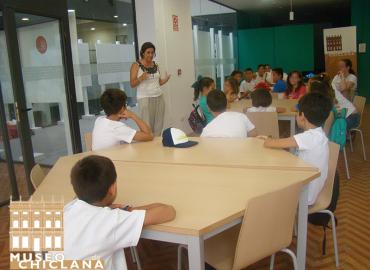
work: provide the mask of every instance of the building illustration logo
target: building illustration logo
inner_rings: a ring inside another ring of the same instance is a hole
[[[342,51],[342,36],[340,35],[333,35],[331,36],[327,36],[326,39],[326,48],[328,52],[335,51]]]
[[[104,263],[101,259],[85,260],[65,260],[63,255],[64,245],[64,225],[63,214],[64,202],[26,201],[11,201],[10,206],[10,228],[9,232],[10,240],[10,269],[104,269]]]

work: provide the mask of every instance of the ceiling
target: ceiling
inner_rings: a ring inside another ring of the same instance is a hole
[[[213,1],[240,11],[263,10],[273,10],[277,8],[280,9],[286,8],[290,9],[290,0],[231,0],[217,0]],[[335,6],[347,3],[350,0],[292,0],[293,7],[300,8],[310,8],[314,7],[317,8],[321,8]]]

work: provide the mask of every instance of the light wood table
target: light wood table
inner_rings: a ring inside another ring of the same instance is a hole
[[[289,152],[275,149],[270,149],[263,147],[263,140],[256,138],[237,139],[223,138],[203,138],[195,137],[190,139],[200,143],[192,148],[176,148],[164,147],[160,138],[155,138],[153,141],[144,143],[124,144],[110,149],[91,152],[92,153],[105,156],[116,161],[158,163],[186,164],[198,166],[212,166],[235,167],[271,169],[294,170],[312,170],[312,167]],[[81,154],[86,155],[87,153]]]
[[[278,119],[281,120],[286,121],[290,121],[290,135],[292,136],[296,134],[296,122],[295,118],[297,113],[291,109],[294,108],[298,102],[298,100],[288,99],[273,99],[272,102],[272,106],[285,108],[286,112],[278,114]],[[235,111],[239,112],[244,113],[246,112],[247,108],[252,107],[252,103],[251,99],[245,99],[238,101],[231,104],[230,111]]]
[[[315,170],[266,170],[247,168],[235,168],[144,163],[115,161],[118,177],[118,191],[117,202],[139,205],[155,202],[161,202],[173,205],[177,212],[176,219],[170,222],[158,225],[148,226],[143,229],[142,238],[157,240],[187,245],[189,254],[189,269],[204,270],[204,240],[217,234],[241,222],[248,200],[256,196],[275,191],[296,183],[301,183],[303,188],[300,198],[298,229],[298,247],[299,269],[304,269],[306,247],[308,183],[320,174]],[[47,200],[53,196],[55,200],[62,196],[66,203],[74,198],[74,193],[70,184],[69,173],[76,160],[76,156],[60,158],[32,196],[34,200],[42,199]]]

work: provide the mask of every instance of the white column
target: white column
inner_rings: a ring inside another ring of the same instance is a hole
[[[32,109],[28,111],[28,115],[29,125],[31,129],[35,129],[39,128],[35,126],[35,123],[33,111],[32,103],[28,101],[26,101],[27,110],[28,109]]]
[[[65,119],[64,115],[64,111],[67,111],[65,110],[66,106],[64,109],[62,103],[59,103],[58,105],[59,109],[60,121],[59,119],[58,124],[64,124],[64,119]],[[66,119],[68,119],[68,114],[67,117]]]
[[[224,69],[223,56],[223,52],[222,35],[222,30],[219,30],[218,33],[218,41],[219,45],[218,56],[220,62],[219,67],[220,76],[221,82],[221,88],[223,88],[224,82]]]
[[[90,116],[89,107],[88,98],[87,87],[82,87],[83,96],[84,110],[84,116]]]
[[[210,28],[210,56],[212,60],[212,73],[211,75],[214,80],[216,80],[216,62],[215,45],[215,37],[214,28]]]
[[[195,25],[193,27],[193,42],[194,54],[194,58],[195,66],[196,76],[200,75],[199,72],[197,61],[199,60],[199,51],[198,34],[198,27],[199,26]]]
[[[229,34],[230,49],[230,53],[231,59],[233,59],[234,62],[234,48],[233,35],[233,34],[231,31]],[[235,69],[235,63],[233,62],[233,63],[230,64],[232,68],[230,69],[233,70]]]
[[[64,124],[65,133],[67,149],[68,155],[69,155],[73,154],[70,129],[69,121],[66,121],[62,120],[64,121],[63,125]],[[59,108],[61,120],[63,119],[69,119],[67,106],[66,101],[67,100],[62,99],[62,100],[59,104]]]

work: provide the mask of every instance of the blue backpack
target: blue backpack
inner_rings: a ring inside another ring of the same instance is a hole
[[[343,107],[339,113],[336,109],[337,108],[333,108],[332,111],[334,115],[334,121],[331,128],[329,136],[329,140],[336,143],[340,145],[340,149],[342,150],[346,143],[346,136],[347,126],[346,117],[347,109],[344,108]]]

